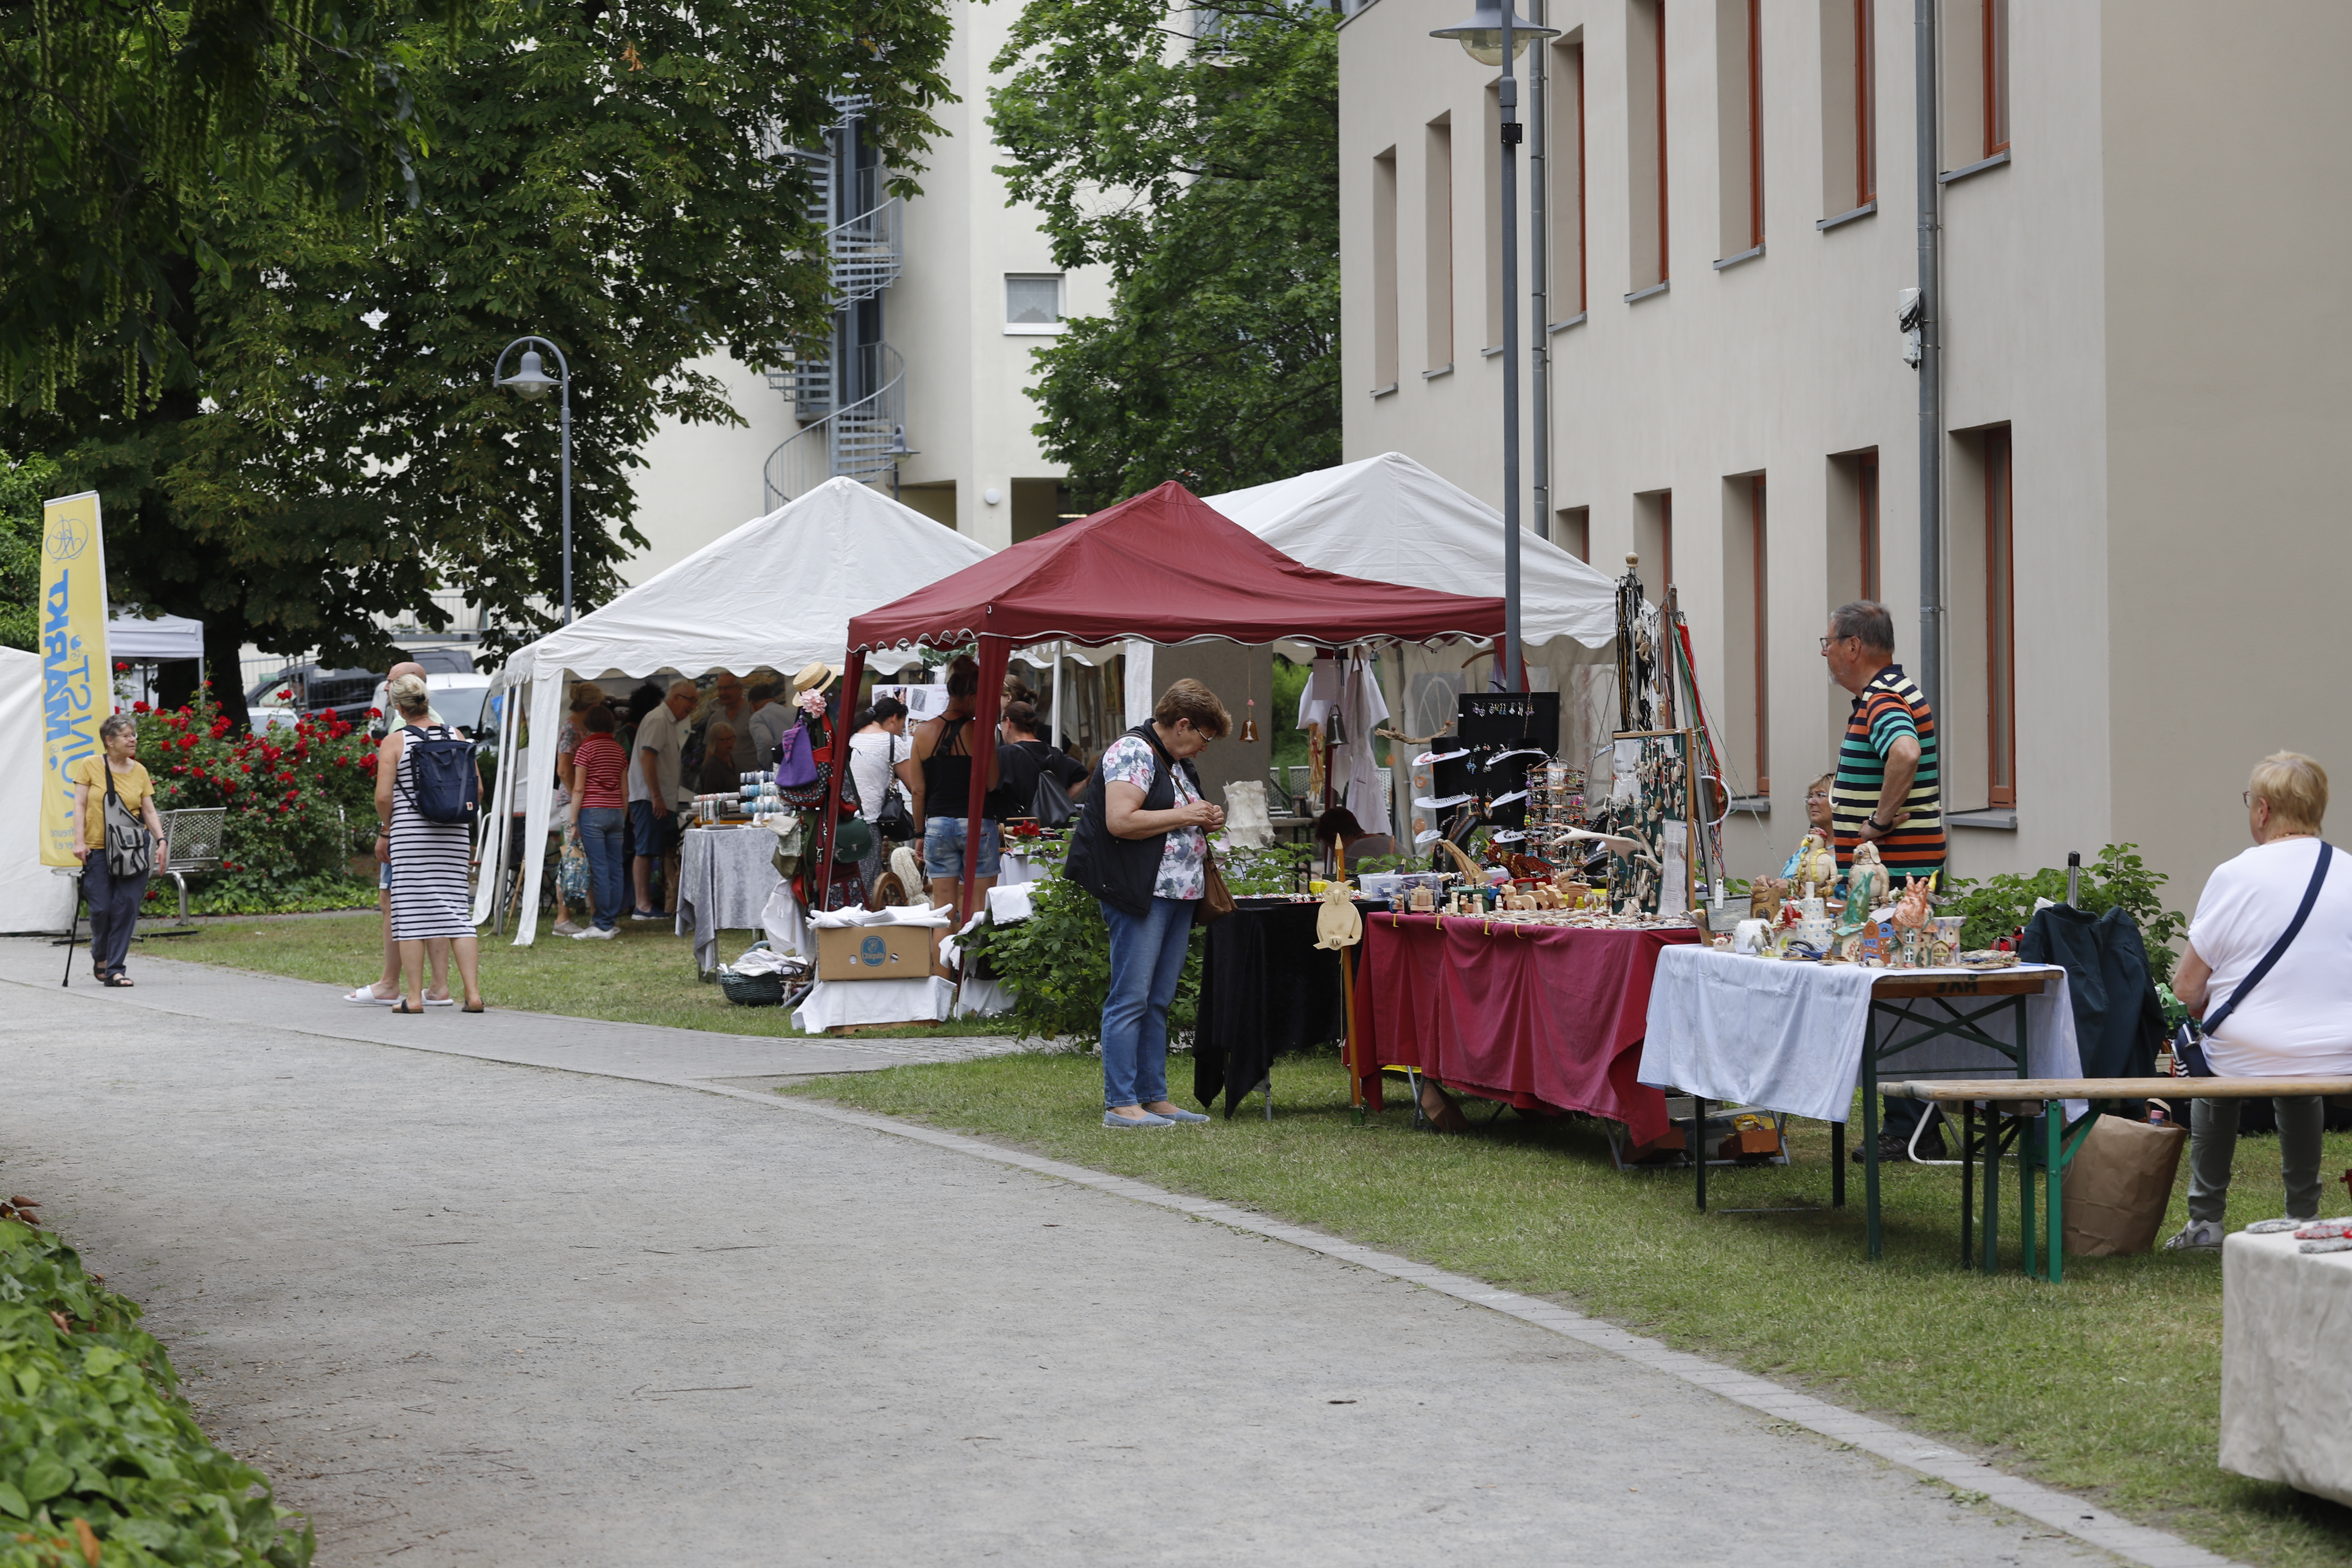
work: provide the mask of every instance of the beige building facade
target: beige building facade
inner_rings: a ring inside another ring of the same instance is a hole
[[[1654,598],[1670,583],[1691,625],[1701,682],[1739,809],[1726,830],[1735,875],[1776,866],[1803,829],[1802,794],[1832,763],[1848,700],[1828,683],[1816,642],[1836,604],[1876,595],[1895,613],[1898,659],[1916,671],[1924,618],[1941,636],[1943,772],[1955,872],[1971,878],[2052,866],[2114,841],[2137,842],[2186,910],[2211,867],[2247,843],[2239,792],[2254,760],[2282,747],[2352,774],[2352,700],[2343,689],[2352,542],[2330,516],[2352,479],[2344,359],[2352,317],[2335,278],[2352,225],[2338,196],[2352,172],[2352,102],[2334,84],[2352,49],[2352,9],[2320,0],[1938,0],[1942,600],[1923,618],[1920,388],[1897,323],[1901,292],[1918,282],[1914,8],[1906,0],[1548,0],[1547,125],[1521,148],[1546,168],[1547,310],[1520,328],[1550,350],[1548,498],[1522,473],[1529,523],[1613,575],[1631,552]],[[1402,450],[1500,504],[1501,312],[1495,72],[1427,34],[1466,8],[1457,0],[1372,0],[1340,33],[1346,456]]]

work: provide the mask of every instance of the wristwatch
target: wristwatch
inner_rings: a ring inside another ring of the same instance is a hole
[[[1882,834],[1890,833],[1895,824],[1880,822],[1878,811],[1874,808],[1868,819],[1869,824]]]

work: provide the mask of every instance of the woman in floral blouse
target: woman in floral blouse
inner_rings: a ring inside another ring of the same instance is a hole
[[[1109,930],[1110,973],[1101,1030],[1106,1127],[1121,1131],[1207,1119],[1180,1109],[1167,1099],[1165,1066],[1167,1014],[1182,969],[1191,928],[1205,887],[1207,833],[1223,826],[1223,811],[1205,799],[1191,758],[1228,731],[1231,718],[1218,698],[1196,680],[1177,681],[1161,696],[1150,722],[1130,731],[1107,750],[1079,805],[1066,875],[1097,895]]]

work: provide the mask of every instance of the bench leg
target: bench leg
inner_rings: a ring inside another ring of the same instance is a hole
[[[1832,1193],[1833,1207],[1842,1208],[1846,1205],[1846,1165],[1845,1142],[1846,1124],[1843,1121],[1833,1121],[1832,1127]]]
[[[2063,1135],[2063,1101],[2053,1101],[2045,1106],[2044,1122],[2045,1135],[2045,1197],[2046,1279],[2053,1284],[2063,1282],[2063,1187],[2062,1146]]]
[[[2025,1119],[2019,1133],[2021,1263],[2028,1279],[2040,1278],[2035,1215],[2034,1135],[2037,1130],[2033,1119]]]
[[[1998,1174],[2001,1145],[2000,1112],[1988,1106],[1983,1166],[1981,1271],[1989,1276],[1998,1269],[1998,1219],[1999,1212]]]
[[[1965,1270],[1971,1266],[1973,1258],[1972,1240],[1974,1188],[1973,1143],[1976,1133],[1975,1102],[1964,1100],[1959,1131],[1962,1181],[1961,1189],[1960,1265]]]

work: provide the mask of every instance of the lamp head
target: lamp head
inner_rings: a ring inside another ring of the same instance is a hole
[[[918,451],[908,446],[903,425],[894,426],[891,442],[884,450],[882,455],[896,459],[919,455]]]
[[[528,400],[539,401],[562,384],[558,379],[546,374],[541,354],[535,350],[527,350],[521,357],[520,367],[516,374],[498,384],[512,389]]]
[[[1471,16],[1463,22],[1432,31],[1431,37],[1456,39],[1473,59],[1486,66],[1499,68],[1503,64],[1502,36],[1504,7],[1510,0],[1480,0]],[[1538,37],[1559,37],[1559,29],[1532,24],[1513,13],[1510,19],[1514,59],[1523,56],[1528,44]]]

